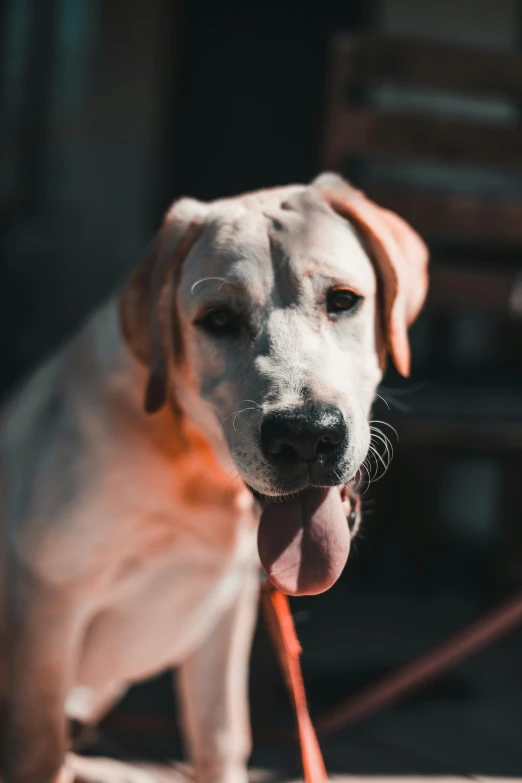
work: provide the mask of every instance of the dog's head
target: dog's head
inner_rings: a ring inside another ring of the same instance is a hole
[[[369,450],[369,412],[389,351],[400,373],[409,374],[409,348],[407,330],[423,303],[427,286],[427,250],[417,234],[399,217],[375,204],[336,175],[325,174],[308,186],[299,185],[262,191],[207,204],[188,199],[177,202],[168,213],[147,260],[136,270],[119,303],[123,332],[134,353],[150,370],[144,405],[151,414],[168,402],[183,409],[212,437],[222,437],[240,476],[261,497],[295,493],[307,487],[343,486],[357,471]]]

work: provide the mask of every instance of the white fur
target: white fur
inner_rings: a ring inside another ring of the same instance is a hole
[[[297,186],[220,202],[205,210],[208,228],[185,262],[177,298],[192,376],[174,374],[174,385],[195,435],[187,449],[169,454],[169,431],[177,438],[175,419],[168,410],[148,418],[141,407],[147,372],[130,353],[120,333],[115,299],[106,304],[65,348],[52,357],[15,395],[3,413],[1,438],[2,484],[6,502],[1,524],[5,569],[2,585],[7,611],[4,695],[10,741],[6,783],[48,783],[55,780],[64,752],[63,721],[65,710],[84,721],[97,721],[128,685],[172,666],[180,666],[181,699],[189,749],[200,783],[244,783],[250,746],[246,702],[247,663],[257,604],[256,518],[250,494],[237,474],[259,491],[277,493],[277,478],[265,463],[255,437],[263,412],[300,403],[304,386],[316,397],[341,407],[350,433],[343,480],[353,475],[368,451],[368,413],[381,372],[375,348],[376,286],[373,267],[349,225],[306,195],[309,189]],[[255,337],[231,348],[215,346],[191,321],[205,297],[231,295],[214,277],[243,284],[242,301],[258,324]],[[355,316],[332,322],[324,311],[325,292],[333,282],[354,286],[366,299]],[[269,236],[274,219],[280,226],[280,259],[275,259]],[[212,451],[192,445],[201,435]],[[292,210],[280,208],[284,198],[295,199]]]

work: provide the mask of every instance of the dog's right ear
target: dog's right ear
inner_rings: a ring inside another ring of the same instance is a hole
[[[131,276],[119,298],[119,312],[120,324],[125,341],[136,358],[147,367],[149,372],[145,396],[144,406],[147,413],[151,414],[162,408],[166,401],[169,370],[169,349],[173,349],[173,356],[180,357],[182,351],[181,336],[173,321],[177,317],[165,296],[172,278],[177,283],[183,262],[203,231],[206,206],[196,200],[184,198],[174,204],[168,212],[148,254]]]

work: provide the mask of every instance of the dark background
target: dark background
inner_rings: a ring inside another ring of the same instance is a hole
[[[310,178],[318,171],[326,48],[330,29],[354,25],[363,12],[348,3],[327,3],[314,12],[297,2],[264,4],[262,13],[254,14],[246,3],[170,2],[66,2],[47,0],[42,3],[3,2],[3,183],[1,311],[6,323],[2,331],[1,388],[5,388],[81,318],[138,260],[170,201],[184,193],[207,199],[240,191]]]
[[[168,203],[183,194],[207,199],[256,188],[312,179],[322,168],[331,68],[328,49],[335,33],[375,32],[517,55],[522,31],[520,4],[515,0],[474,0],[351,2],[265,2],[259,7],[243,2],[140,0],[3,0],[0,4],[1,42],[0,393],[4,393],[80,324],[139,261]],[[390,373],[383,386],[376,414],[406,431],[389,474],[366,493],[364,530],[341,582],[326,596],[296,603],[311,707],[316,714],[431,646],[518,589],[522,581],[522,539],[520,530],[522,337],[520,322],[511,314],[458,303],[442,312],[430,305],[413,331],[414,373],[406,384]],[[354,772],[461,772],[513,776],[522,774],[522,638],[520,629],[418,693],[347,731],[328,745],[330,764]],[[469,166],[428,164],[412,170],[400,158],[380,164],[389,182],[412,181],[437,192],[463,193],[522,204],[522,181],[515,165],[483,172]],[[458,97],[422,92],[408,99],[415,110],[517,128],[521,101]],[[522,252],[516,243],[467,242],[448,246],[428,235],[436,264],[450,256],[468,270],[501,269],[515,281],[522,270]],[[261,630],[254,649],[253,680],[254,719],[261,738],[262,720],[288,720],[288,709]],[[165,679],[131,693],[124,708],[148,714],[172,714]],[[360,184],[372,183],[373,168],[349,161],[338,165]],[[406,97],[391,93],[387,106],[400,106]],[[455,433],[464,416],[468,427]]]

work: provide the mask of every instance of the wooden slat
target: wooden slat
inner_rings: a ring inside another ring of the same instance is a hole
[[[421,446],[430,448],[436,446],[459,448],[484,450],[497,449],[501,451],[512,450],[519,453],[522,448],[522,425],[520,421],[501,422],[479,418],[465,420],[448,417],[424,417],[411,414],[408,419],[393,420],[394,425],[400,433],[401,447],[414,444],[417,448]]]
[[[429,194],[380,186],[366,188],[367,195],[380,204],[398,213],[414,227],[428,240],[472,242],[476,244],[489,243],[508,248],[522,247],[522,203],[481,201],[467,197]]]
[[[402,112],[398,113],[337,107],[330,119],[330,126],[324,154],[326,167],[337,167],[345,156],[354,154],[365,155],[371,154],[384,157],[425,158],[439,158],[451,163],[500,166],[511,170],[522,167],[522,134],[519,129],[500,126],[482,125],[465,121],[458,122],[438,117],[427,117]]]
[[[469,49],[431,41],[373,35],[356,37],[340,36],[334,40],[331,55],[334,67],[342,81],[358,82],[372,80],[451,90],[501,95],[518,100],[522,97],[522,57],[508,52],[498,52],[485,49]]]
[[[512,304],[513,294],[516,284],[515,275],[497,274],[468,269],[432,264],[430,275],[430,286],[427,307],[433,310],[462,310],[463,308],[509,316],[513,309]]]

